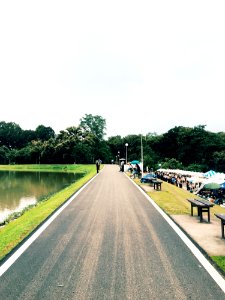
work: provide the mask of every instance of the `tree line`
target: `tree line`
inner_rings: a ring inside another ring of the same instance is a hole
[[[64,164],[69,164],[73,163],[82,164],[87,164],[94,163],[96,159],[100,159],[105,163],[118,163],[119,159],[127,157],[128,161],[137,160],[141,160],[141,147],[143,151],[144,166],[154,170],[161,168],[183,169],[202,172],[212,169],[218,172],[225,172],[225,132],[214,133],[206,130],[204,125],[199,125],[192,128],[190,127],[177,126],[162,134],[150,133],[144,136],[138,135],[128,135],[122,138],[120,135],[114,136],[104,139],[106,131],[106,120],[100,116],[94,116],[90,114],[86,114],[80,121],[78,125],[69,127],[56,134],[52,128],[40,125],[34,130],[23,130],[17,123],[0,121],[0,164],[51,164],[55,163]]]

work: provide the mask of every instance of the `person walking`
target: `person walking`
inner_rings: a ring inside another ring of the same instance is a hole
[[[99,173],[100,165],[100,159],[96,160],[96,172]]]
[[[124,172],[124,161],[121,161],[121,172]]]

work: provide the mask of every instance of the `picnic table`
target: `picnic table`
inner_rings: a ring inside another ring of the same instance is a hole
[[[210,208],[214,206],[214,204],[206,200],[200,199],[187,199],[191,204],[191,216],[193,216],[193,208],[196,207],[197,207],[198,216],[200,217],[200,222],[204,221],[203,220],[203,215],[202,217],[203,212],[207,212],[208,214],[208,221],[210,224]]]
[[[221,226],[222,238],[225,238],[224,236],[224,232],[225,218],[225,214],[215,214],[215,216],[221,220]]]
[[[163,181],[156,179],[151,181],[153,184],[154,189],[157,190],[161,190],[161,185]]]

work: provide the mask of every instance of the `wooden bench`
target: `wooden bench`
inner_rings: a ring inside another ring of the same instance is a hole
[[[225,238],[224,236],[224,232],[225,218],[225,214],[215,214],[215,216],[221,220],[221,226],[222,238]]]
[[[198,215],[200,218],[200,222],[204,221],[203,220],[203,215],[202,217],[203,212],[207,212],[208,214],[208,221],[210,224],[210,208],[214,206],[214,204],[206,200],[201,199],[187,199],[191,204],[191,216],[193,216],[193,207],[197,207]]]
[[[161,190],[161,186],[162,182],[161,180],[154,180],[150,181],[153,183],[153,186],[155,190]]]

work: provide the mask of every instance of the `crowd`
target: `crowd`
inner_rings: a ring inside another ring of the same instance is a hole
[[[156,176],[162,180],[174,185],[175,185],[180,188],[182,188],[186,190],[212,202],[216,204],[223,204],[225,201],[225,190],[223,189],[206,189],[202,188],[203,183],[205,179],[202,177],[196,177],[189,175],[191,174],[179,173],[171,172],[159,170],[155,172]]]
[[[179,187],[179,188],[183,188],[191,192],[197,191],[199,187],[200,187],[202,182],[201,181],[197,182],[192,182],[191,180],[191,176],[189,175],[179,174],[167,172],[160,171],[156,171],[155,173],[158,179],[159,178],[162,180],[175,185]]]

